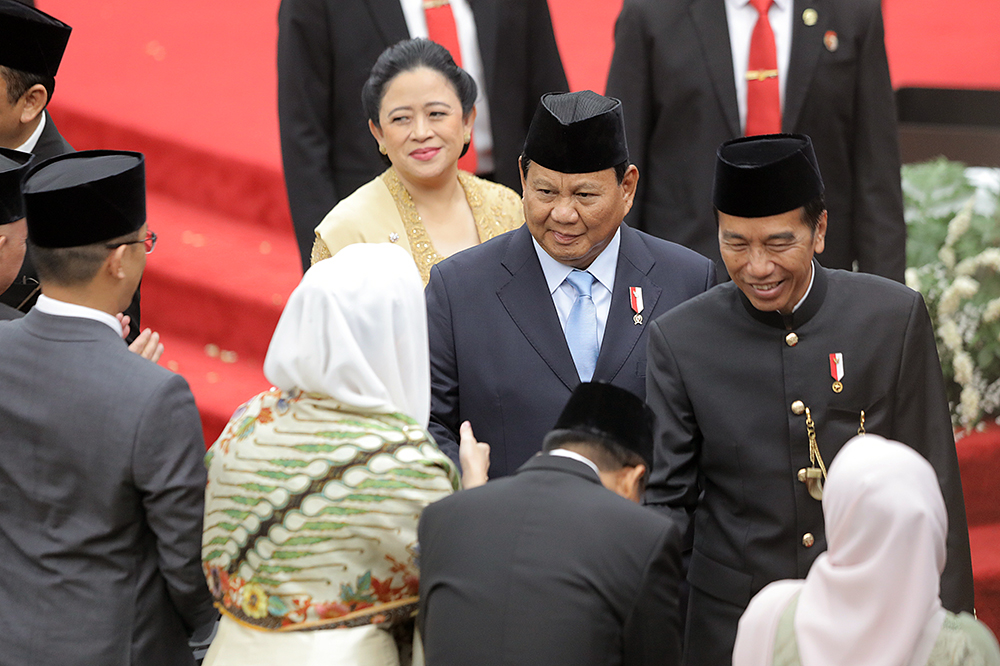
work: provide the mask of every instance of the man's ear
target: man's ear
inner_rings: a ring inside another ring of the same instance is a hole
[[[626,488],[628,493],[627,498],[632,500],[638,503],[642,503],[643,487],[643,480],[646,474],[646,465],[640,464],[633,467],[627,467],[623,468],[623,484]]]
[[[104,270],[108,275],[114,279],[123,279],[127,276],[123,265],[125,252],[129,249],[129,245],[118,245],[109,255],[104,264]]]
[[[25,92],[21,99],[23,100],[23,105],[21,111],[20,121],[23,125],[29,123],[36,119],[45,108],[48,101],[48,93],[45,87],[40,84],[35,84]]]

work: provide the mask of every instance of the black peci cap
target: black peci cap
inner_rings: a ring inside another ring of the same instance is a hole
[[[34,245],[47,248],[78,247],[120,237],[138,230],[146,220],[144,156],[137,152],[94,150],[61,155],[37,164],[30,168],[22,186],[24,196],[29,239]]]
[[[622,106],[619,100],[586,90],[572,93],[549,93],[542,96],[528,131],[523,150],[525,157],[542,166],[562,173],[592,173],[610,168],[629,160]]]
[[[21,192],[21,183],[33,159],[33,155],[16,150],[4,148],[0,148],[0,226],[15,222],[25,217],[23,198]]]
[[[607,383],[591,382],[578,384],[559,417],[554,430],[578,431],[608,439],[641,456],[650,469],[653,463],[653,431],[654,417],[652,412],[642,400],[627,390]]]
[[[713,194],[714,205],[721,213],[743,218],[769,217],[797,209],[824,192],[824,186],[810,137],[799,134],[776,134],[739,138],[725,143],[718,149]]]
[[[72,28],[51,16],[14,0],[0,0],[0,65],[10,68],[38,75],[55,76],[67,45]]]

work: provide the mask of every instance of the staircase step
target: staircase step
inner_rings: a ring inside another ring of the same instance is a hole
[[[149,256],[142,286],[142,324],[162,332],[184,337],[201,344],[213,344],[244,356],[263,359],[273,331],[288,296],[301,279],[298,250],[293,236],[273,233],[264,228],[246,225],[241,221],[186,204],[163,194],[152,192],[147,197],[149,227],[159,235],[155,252]]]
[[[979,619],[989,626],[995,635],[1000,636],[1000,523],[971,527],[969,532],[972,555],[977,615]]]
[[[189,383],[201,416],[206,447],[216,440],[235,409],[258,393],[271,387],[263,374],[261,359],[244,358],[228,350],[222,350],[211,345],[165,333],[160,336],[166,349],[158,364],[183,376]]]
[[[1000,427],[992,425],[981,432],[974,432],[959,439],[956,445],[969,526],[1000,523],[1000,502],[994,501],[997,485],[997,480],[1000,476]]]

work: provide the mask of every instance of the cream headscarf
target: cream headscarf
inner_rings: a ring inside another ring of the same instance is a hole
[[[824,490],[823,507],[828,550],[817,558],[804,581],[779,581],[763,589],[752,601],[741,619],[733,659],[734,666],[771,665],[774,648],[774,635],[780,617],[794,593],[801,591],[793,624],[802,666],[925,666],[946,616],[939,599],[939,585],[946,558],[947,513],[934,468],[912,448],[871,434],[852,438],[833,460]]]
[[[325,395],[344,405],[364,413],[403,413],[427,428],[430,406],[429,352],[425,302],[420,277],[411,257],[402,248],[386,244],[353,244],[310,268],[290,297],[274,333],[263,365],[266,379],[286,392],[294,389]]]

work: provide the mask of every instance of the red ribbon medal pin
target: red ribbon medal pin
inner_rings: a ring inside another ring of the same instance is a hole
[[[631,306],[635,314],[633,318],[634,324],[638,325],[642,324],[643,320],[641,313],[643,309],[642,291],[641,287],[630,287],[630,296]]]
[[[836,393],[840,393],[843,389],[843,385],[840,380],[844,377],[844,363],[842,353],[832,353],[829,355],[830,365],[830,369],[831,375],[834,380],[832,387],[832,390]]]

